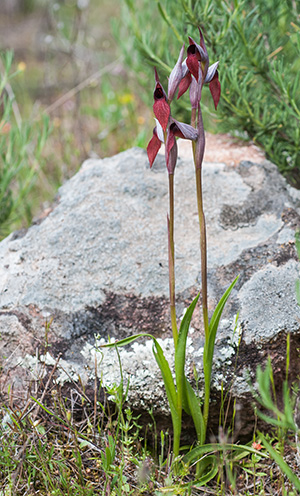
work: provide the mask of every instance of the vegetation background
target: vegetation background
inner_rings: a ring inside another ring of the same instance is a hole
[[[111,20],[119,26],[121,14],[118,1],[100,0],[57,0],[4,0],[1,10],[0,23],[0,51],[2,55],[0,66],[0,98],[2,103],[0,114],[0,239],[14,229],[28,225],[31,219],[50,205],[60,184],[73,175],[85,158],[110,156],[132,146],[145,146],[148,137],[152,131],[151,112],[142,101],[132,76],[132,71],[125,68],[123,56],[111,32]],[[11,65],[7,61],[7,50],[14,53]]]
[[[217,115],[204,95],[203,102],[205,129],[212,131],[228,131],[243,139],[255,141],[295,186],[299,186],[300,150],[300,3],[295,0],[165,0],[153,2],[139,0],[1,0],[0,26],[0,239],[15,229],[28,226],[33,218],[50,207],[59,186],[76,172],[85,158],[112,155],[131,146],[145,146],[152,134],[153,120],[151,108],[154,64],[164,78],[176,61],[180,47],[189,34],[198,39],[197,26],[202,26],[212,63],[219,59],[222,96]],[[129,409],[123,411],[124,393],[121,383],[107,393],[114,399],[115,411],[108,412],[95,393],[95,402],[91,406],[83,388],[76,386],[76,400],[65,397],[60,390],[38,381],[35,395],[42,399],[20,410],[8,390],[8,401],[0,405],[0,496],[15,494],[74,495],[204,494],[206,490],[188,485],[194,476],[188,471],[179,473],[171,467],[167,433],[161,433],[159,441],[153,424],[154,449],[150,455],[139,427],[139,421]],[[278,412],[272,394],[272,371],[269,363],[266,372],[260,371],[261,403],[275,414],[275,432],[265,435],[254,432],[249,451],[239,454],[225,450],[220,458],[216,478],[205,494],[293,495],[300,489],[299,468],[296,462],[294,437],[287,437],[287,432],[297,432],[288,393],[284,413]],[[187,109],[180,101],[177,114],[186,121]],[[294,401],[297,392],[290,391]]]
[[[145,147],[153,128],[152,107],[153,66],[157,67],[161,77],[166,77],[177,59],[180,48],[189,34],[198,40],[198,24],[202,28],[210,51],[211,63],[220,60],[221,100],[216,114],[205,92],[203,102],[205,129],[214,132],[226,131],[242,139],[255,141],[297,188],[300,184],[300,3],[294,0],[189,0],[149,2],[145,0],[2,0],[0,23],[0,49],[2,53],[0,95],[2,105],[0,112],[0,238],[12,230],[26,225],[52,201],[59,185],[75,173],[85,158],[109,156],[132,146]],[[189,119],[185,104],[179,101],[176,113],[183,120]],[[13,61],[7,60],[7,51],[14,51]]]

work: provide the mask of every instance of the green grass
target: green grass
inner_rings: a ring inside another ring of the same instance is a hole
[[[290,495],[297,494],[288,478],[282,474],[280,467],[285,463],[297,479],[300,471],[295,458],[296,451],[294,439],[291,433],[274,431],[263,436],[278,461],[273,461],[259,435],[254,432],[248,447],[239,450],[227,448],[226,432],[218,440],[224,443],[224,450],[218,450],[218,460],[216,476],[209,484],[198,487],[193,484],[195,466],[171,465],[170,436],[163,432],[155,433],[155,420],[147,426],[148,437],[144,437],[143,419],[134,417],[130,409],[124,407],[124,392],[121,385],[114,386],[105,395],[100,386],[95,392],[89,393],[78,384],[69,389],[55,383],[55,365],[46,382],[40,379],[33,385],[37,392],[34,397],[30,395],[26,405],[20,408],[10,392],[0,405],[0,495],[86,496],[99,495],[182,495],[212,494],[217,495]],[[214,445],[207,446],[207,454],[214,452]],[[158,443],[152,443],[156,433]]]
[[[152,131],[152,117],[142,100],[124,64],[110,31],[110,21],[113,16],[118,20],[118,11],[110,1],[91,0],[87,9],[79,10],[74,2],[56,3],[55,9],[50,1],[44,9],[37,6],[26,15],[0,19],[0,28],[3,33],[2,46],[0,40],[0,52],[2,56],[0,67],[0,171],[0,240],[13,230],[28,226],[35,217],[51,204],[59,186],[76,173],[84,160],[90,157],[102,158],[113,155],[132,146],[145,146]],[[44,42],[39,44],[26,38],[33,21],[39,27],[38,34]],[[24,43],[29,49],[25,52],[20,48],[19,31],[24,32]],[[40,21],[40,16],[46,13],[51,21],[45,26]],[[12,60],[7,64],[8,48],[15,48],[15,52]],[[6,31],[11,36],[6,47]],[[13,154],[8,155],[7,150],[11,150]]]

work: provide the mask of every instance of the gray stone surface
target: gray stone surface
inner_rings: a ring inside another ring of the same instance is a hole
[[[58,352],[62,354],[56,377],[61,383],[79,377],[86,382],[93,378],[95,362],[104,387],[120,381],[120,370],[115,350],[95,349],[95,334],[99,346],[109,338],[116,339],[141,331],[152,333],[159,338],[168,358],[172,361],[172,342],[169,322],[166,212],[168,208],[167,175],[161,155],[150,171],[145,151],[133,148],[107,160],[87,160],[77,174],[60,189],[57,201],[49,215],[25,231],[14,233],[0,243],[0,350],[2,373],[0,382],[3,392],[9,381],[18,390],[55,363]],[[264,361],[268,353],[272,355],[277,368],[279,382],[284,370],[286,333],[292,333],[292,377],[296,377],[300,370],[296,349],[300,344],[300,315],[295,296],[295,281],[299,275],[294,239],[300,216],[300,193],[286,184],[274,165],[266,161],[261,165],[243,161],[236,169],[220,163],[205,163],[203,172],[204,194],[208,239],[209,307],[211,313],[222,294],[238,273],[240,278],[221,321],[216,344],[213,390],[216,399],[222,382],[246,405],[249,398],[248,376],[254,378],[256,366]],[[176,286],[179,316],[199,290],[200,278],[199,236],[193,164],[185,159],[179,161],[175,176],[175,198]],[[136,410],[153,408],[156,413],[167,414],[162,381],[151,351],[151,341],[138,341],[120,351],[125,381],[131,379],[128,400]],[[192,379],[194,365],[199,372],[201,392],[203,339],[201,312],[197,308],[187,346],[187,371]],[[48,348],[45,348],[45,322],[51,322],[47,336]],[[239,311],[237,327],[234,322]]]

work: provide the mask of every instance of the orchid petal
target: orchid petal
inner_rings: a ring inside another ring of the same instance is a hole
[[[163,129],[160,123],[159,123],[158,119],[155,118],[156,124],[156,134],[159,139],[163,144],[164,142],[164,134]]]
[[[167,136],[165,151],[167,169],[169,174],[174,174],[174,172],[177,160],[178,151],[177,147],[177,143],[174,135],[170,130],[170,128],[169,128]]]
[[[187,139],[195,141],[197,139],[198,135],[198,131],[192,126],[185,123],[180,122],[174,119],[171,120],[173,121],[170,126],[170,130],[174,135],[183,139]]]
[[[183,76],[182,62],[184,50],[184,45],[183,45],[180,52],[178,59],[169,77],[168,88],[168,99],[170,102],[173,98],[178,87]]]
[[[156,133],[156,128],[154,128],[153,132],[153,136],[150,141],[147,147],[147,153],[150,164],[150,168],[151,168],[156,157],[161,146],[161,142]]]
[[[198,82],[199,66],[199,61],[197,56],[196,53],[192,53],[188,55],[187,60],[187,64],[188,68],[191,73],[195,78]]]
[[[215,108],[217,111],[217,107],[220,99],[221,89],[221,85],[218,78],[218,71],[216,70],[215,74],[211,81],[209,85],[209,88],[213,98]]]
[[[181,81],[179,85],[179,87],[177,99],[178,99],[186,92],[189,87],[191,83],[192,77],[190,72],[188,71],[186,75]]]
[[[201,169],[202,165],[205,147],[205,136],[203,124],[202,113],[198,113],[197,127],[198,135],[195,146],[195,164],[197,169]]]
[[[200,61],[203,75],[203,80],[204,78],[205,80],[209,65],[209,59],[208,54],[201,29],[199,27],[200,41],[200,45],[199,45],[190,37],[189,36],[190,45],[189,49],[187,49],[191,51],[196,50],[191,48],[194,44],[195,47],[198,55],[198,60]]]
[[[155,115],[162,127],[165,132],[167,127],[168,123],[170,114],[170,107],[166,101],[167,100],[161,99],[154,102],[153,109]]]
[[[208,60],[208,54],[207,49],[205,44],[203,35],[201,30],[199,26],[198,28],[200,37],[200,45],[204,53],[204,60]]]
[[[197,108],[199,103],[200,103],[202,92],[202,72],[200,68],[198,70],[198,80],[196,80],[193,76],[191,82],[189,94],[192,108]]]
[[[183,78],[188,74],[189,70],[187,66],[187,62],[186,64],[187,59],[186,57],[182,64],[182,72],[183,70],[182,78]]]
[[[215,75],[217,69],[219,64],[219,61],[216,62],[210,66],[209,66],[208,70],[204,83],[208,83],[211,82],[211,81]]]

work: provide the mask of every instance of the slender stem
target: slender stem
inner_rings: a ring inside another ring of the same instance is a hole
[[[198,137],[197,141],[193,143],[193,152],[195,169],[198,215],[200,231],[200,244],[201,264],[202,308],[205,339],[205,344],[208,345],[209,333],[208,308],[207,283],[207,252],[206,229],[205,216],[203,206],[202,170],[202,165],[205,146],[205,137],[202,116],[201,108],[199,104],[197,109],[192,109],[191,124],[196,127],[197,110],[198,110],[198,122],[197,120]],[[203,364],[205,379],[205,388],[203,412],[204,430],[201,437],[205,440],[207,427],[209,410],[210,386],[207,387],[207,380],[210,384],[210,374],[207,375],[208,372],[204,362]],[[201,464],[198,462],[196,470],[198,476],[200,475],[201,469]]]
[[[174,237],[174,174],[169,174],[169,212],[168,225],[169,255],[169,281],[170,303],[171,322],[173,335],[174,345],[175,351],[177,346],[178,336],[175,301],[175,260]],[[173,422],[173,452],[174,458],[179,457],[182,412],[182,397],[181,400],[178,393],[178,400],[179,404],[177,405],[179,418],[176,419],[176,426]]]
[[[193,152],[195,168],[198,215],[200,231],[200,242],[201,264],[202,299],[202,307],[204,327],[205,335],[205,339],[208,339],[209,333],[207,290],[207,252],[206,229],[205,216],[203,206],[202,174],[202,166],[205,144],[205,138],[204,131],[201,108],[199,104],[198,109],[198,120],[197,124],[198,132],[199,133],[197,143],[193,142]],[[196,120],[196,116],[197,112],[196,109],[192,109],[191,123],[195,128]]]
[[[176,314],[175,299],[175,261],[174,238],[174,174],[169,174],[169,217],[168,221],[169,255],[169,282],[170,304],[171,321],[175,350],[177,344],[178,334]]]
[[[196,184],[197,194],[198,212],[200,231],[200,240],[201,262],[201,269],[202,291],[202,307],[204,326],[205,335],[205,339],[208,339],[209,335],[208,311],[207,294],[207,252],[206,229],[205,217],[203,207],[202,186],[201,169],[197,167],[196,172]]]

